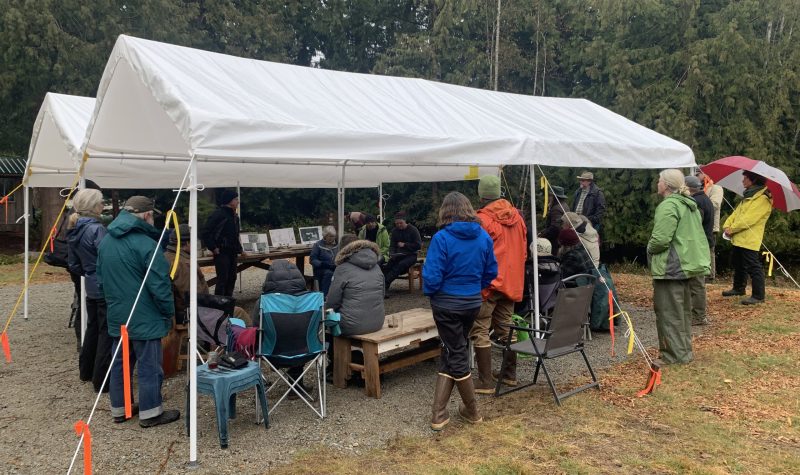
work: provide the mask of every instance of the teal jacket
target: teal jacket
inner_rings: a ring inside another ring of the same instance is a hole
[[[125,211],[121,212],[108,228],[108,233],[99,245],[97,263],[97,275],[99,284],[107,304],[108,333],[113,337],[120,337],[120,328],[127,320],[151,259],[155,252],[155,259],[128,327],[129,338],[135,340],[148,340],[159,339],[167,335],[171,327],[174,313],[174,304],[168,263],[157,243],[160,233],[150,224]]]
[[[384,225],[378,223],[376,238],[375,242],[379,248],[384,262],[388,262],[390,257],[389,255],[390,245],[390,237],[388,232]],[[366,239],[367,228],[365,224],[358,233],[358,238],[362,240]]]
[[[666,198],[656,207],[653,231],[647,246],[647,252],[653,279],[667,279],[680,280],[710,274],[710,255],[708,243],[702,227],[700,214],[696,202],[691,198],[675,192]]]

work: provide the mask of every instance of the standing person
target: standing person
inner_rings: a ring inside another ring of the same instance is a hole
[[[383,265],[389,261],[390,247],[390,238],[389,233],[383,224],[377,222],[377,219],[372,215],[365,215],[364,221],[365,223],[358,233],[358,239],[365,240],[376,243],[380,249],[381,255],[379,264]]]
[[[387,298],[391,283],[400,275],[406,273],[410,267],[416,263],[418,250],[419,251],[422,245],[420,233],[415,226],[407,223],[405,212],[401,211],[394,215],[395,228],[392,230],[390,240],[389,259],[383,269],[385,281],[385,291]]]
[[[711,260],[711,273],[708,277],[708,280],[714,281],[716,277],[716,265],[715,253],[716,235],[720,230],[720,211],[724,196],[724,192],[721,186],[717,185],[698,168],[695,175],[703,184],[704,191],[709,198],[713,206],[714,211],[713,228],[713,233],[714,237],[710,252]]]
[[[355,234],[358,234],[363,227],[367,223],[366,219],[369,215],[365,213],[357,211],[349,211],[345,213],[345,217],[351,225],[353,229]]]
[[[602,233],[602,222],[605,211],[605,201],[603,192],[594,182],[593,172],[584,171],[577,178],[580,184],[579,188],[575,193],[572,210],[577,214],[586,216],[598,233]]]
[[[143,196],[133,196],[126,201],[124,208],[108,228],[108,233],[99,246],[97,265],[97,276],[108,306],[108,331],[113,340],[112,354],[120,344],[120,327],[126,323],[133,308],[133,313],[127,326],[130,344],[138,369],[139,405],[139,426],[147,428],[176,421],[181,416],[178,410],[163,410],[161,390],[163,379],[161,339],[169,333],[174,313],[174,304],[168,264],[158,245],[159,233],[153,225],[154,205],[152,200]],[[115,423],[125,422],[122,352],[120,349],[112,363],[110,386],[111,414]],[[152,261],[152,265],[148,273],[148,267]]]
[[[701,223],[708,243],[710,256],[713,251],[715,238],[713,233],[714,217],[714,207],[709,197],[705,194],[702,183],[699,179],[694,176],[685,176],[685,183],[693,200],[697,203],[701,218]],[[706,299],[705,276],[698,276],[690,279],[691,306],[692,325],[706,325],[709,323],[706,315]]]
[[[745,189],[743,199],[723,224],[724,234],[730,237],[733,248],[732,258],[734,266],[733,288],[722,292],[723,297],[745,295],[749,275],[752,283],[752,296],[742,300],[740,304],[747,305],[762,303],[765,298],[765,277],[759,253],[763,239],[766,223],[772,212],[772,195],[765,186],[765,178],[749,171],[744,171],[742,182]]]
[[[691,334],[691,297],[689,282],[692,278],[710,273],[710,259],[707,242],[702,227],[697,204],[689,196],[681,170],[669,169],[660,173],[657,186],[658,194],[665,199],[656,207],[653,230],[646,249],[653,279],[654,291],[653,297],[661,360],[667,364],[683,364],[693,361]]]
[[[326,297],[336,265],[334,261],[339,248],[337,244],[337,234],[336,229],[332,226],[326,226],[323,230],[323,239],[316,242],[312,248],[310,255],[310,262],[312,266],[315,280],[318,282],[320,291]]]
[[[210,215],[205,224],[203,236],[203,241],[206,247],[212,251],[217,278],[215,290],[216,295],[232,296],[236,281],[237,257],[243,251],[239,237],[240,227],[240,221],[236,211],[239,205],[239,198],[237,193],[226,189],[222,194],[219,208]]]
[[[551,243],[552,255],[558,255],[558,235],[562,228],[562,219],[565,213],[570,212],[570,208],[563,188],[559,186],[550,186],[550,200],[545,220],[543,229],[538,235],[545,238]]]
[[[481,225],[493,240],[493,247],[498,269],[497,276],[488,287],[482,290],[482,306],[470,333],[474,348],[478,370],[478,380],[475,384],[475,392],[481,394],[493,394],[495,387],[495,382],[491,369],[491,344],[488,331],[493,328],[503,342],[512,321],[514,303],[522,300],[524,283],[524,266],[527,250],[527,228],[518,210],[509,202],[501,197],[500,179],[493,175],[482,176],[477,187],[482,206],[477,212]],[[504,383],[512,386],[516,386],[516,353],[506,352],[508,361],[504,361],[505,373],[500,376]]]
[[[92,381],[95,392],[100,390],[111,360],[111,340],[108,333],[106,301],[98,286],[96,270],[98,248],[107,231],[100,221],[100,216],[103,210],[103,199],[102,192],[96,189],[81,189],[73,198],[73,213],[69,216],[68,249],[68,260],[70,273],[85,277],[87,324],[79,359],[80,381]],[[108,392],[108,385],[103,389]]]
[[[497,263],[495,259],[492,240],[479,224],[479,220],[468,199],[462,193],[452,192],[445,196],[439,211],[438,225],[441,229],[433,236],[422,272],[424,294],[429,297],[442,348],[434,394],[431,424],[433,430],[441,430],[449,422],[448,403],[455,384],[463,401],[458,410],[460,416],[470,423],[478,423],[483,419],[478,413],[469,363],[468,337],[474,321],[480,311],[482,303],[481,291],[489,286],[497,274]]]

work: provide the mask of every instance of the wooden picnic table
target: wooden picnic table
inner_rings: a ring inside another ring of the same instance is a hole
[[[269,261],[277,259],[286,259],[295,258],[298,269],[304,273],[305,263],[305,257],[310,255],[312,246],[308,245],[299,245],[286,248],[279,248],[266,253],[248,253],[239,255],[237,261],[237,273],[242,271],[251,267],[256,267],[266,270],[270,270],[270,264],[264,261]],[[198,266],[201,267],[213,265],[213,257],[210,256],[198,257]],[[207,284],[211,286],[215,285],[217,280],[216,276],[207,280]]]

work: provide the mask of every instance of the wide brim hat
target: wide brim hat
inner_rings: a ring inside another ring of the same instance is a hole
[[[551,186],[551,191],[554,196],[561,199],[566,199],[567,197],[565,193],[564,188],[559,186]]]
[[[588,171],[583,171],[580,176],[575,177],[579,180],[588,180],[592,181],[594,180],[593,173]]]

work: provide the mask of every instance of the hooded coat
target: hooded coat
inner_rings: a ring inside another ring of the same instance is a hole
[[[388,262],[390,255],[390,236],[388,231],[383,224],[377,223],[376,239],[374,241],[378,246],[381,252],[384,262]],[[366,234],[368,230],[365,224],[358,233],[358,239],[367,240]]]
[[[492,240],[477,222],[454,222],[444,227],[434,235],[429,246],[422,272],[423,278],[423,292],[427,297],[439,293],[456,296],[470,296],[479,294],[483,288],[488,287],[497,275],[497,263],[495,259]]]
[[[653,279],[663,279],[680,280],[710,274],[710,253],[708,243],[702,226],[697,203],[691,198],[679,193],[673,193],[665,198],[656,208],[653,231],[647,246],[648,258]]]
[[[731,228],[731,245],[755,251],[760,250],[766,223],[772,212],[772,199],[767,189],[763,188],[752,195],[743,199],[737,206],[733,212],[724,222],[723,229]]]
[[[586,216],[577,214],[573,212],[569,212],[564,215],[566,219],[570,220],[573,227],[587,251],[595,267],[600,266],[600,245],[599,234],[590,221]]]
[[[376,244],[365,240],[357,240],[345,246],[336,257],[336,267],[328,294],[325,306],[341,314],[340,328],[343,336],[370,333],[380,330],[384,323],[384,277],[378,265],[380,250]]]
[[[113,337],[120,337],[120,326],[126,322],[151,259],[153,263],[128,328],[129,337],[134,340],[149,340],[163,338],[169,331],[172,325],[174,310],[172,283],[169,276],[169,266],[157,243],[160,233],[152,225],[128,212],[123,210],[108,228],[108,234],[101,242],[98,250],[97,267],[98,282],[107,304],[108,333]]]
[[[295,264],[284,259],[277,259],[272,263],[262,286],[262,294],[280,293],[296,295],[307,291],[305,277]]]
[[[68,256],[69,272],[85,277],[87,297],[93,299],[102,299],[103,295],[97,283],[96,267],[98,248],[102,240],[107,234],[105,227],[96,219],[91,217],[80,217],[73,228],[69,230],[67,238],[68,242]]]
[[[498,267],[497,276],[492,282],[490,286],[482,291],[484,300],[494,291],[501,293],[514,302],[520,302],[523,296],[524,278],[524,265],[527,254],[527,228],[518,210],[505,199],[498,199],[487,204],[477,211],[482,226],[492,239],[494,244],[494,253]]]

